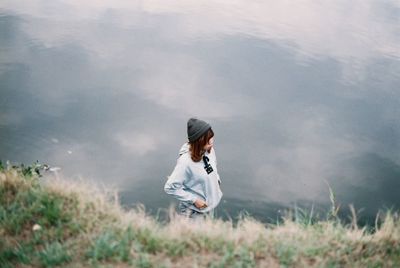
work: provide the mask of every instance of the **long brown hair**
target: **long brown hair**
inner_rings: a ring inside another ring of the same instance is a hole
[[[199,162],[202,158],[203,154],[205,153],[204,148],[204,147],[209,141],[213,136],[214,138],[214,133],[212,129],[210,128],[207,132],[198,139],[192,142],[189,142],[190,146],[191,158],[194,162]]]

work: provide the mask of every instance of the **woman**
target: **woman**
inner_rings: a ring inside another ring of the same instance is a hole
[[[179,206],[179,213],[190,218],[203,218],[205,215],[214,216],[214,209],[219,203],[223,194],[220,189],[220,178],[217,171],[217,164],[215,152],[213,148],[214,134],[209,124],[202,120],[194,118],[190,118],[187,123],[188,142],[183,145],[180,150],[176,166],[164,186],[164,191],[173,196],[180,201]]]

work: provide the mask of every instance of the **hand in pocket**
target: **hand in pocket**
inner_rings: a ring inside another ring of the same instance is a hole
[[[202,209],[206,208],[207,206],[206,202],[200,199],[197,199],[194,204],[197,208]]]

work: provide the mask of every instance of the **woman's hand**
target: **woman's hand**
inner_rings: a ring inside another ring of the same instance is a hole
[[[206,208],[207,206],[206,202],[200,199],[196,199],[195,203],[194,204],[197,208],[202,209]]]

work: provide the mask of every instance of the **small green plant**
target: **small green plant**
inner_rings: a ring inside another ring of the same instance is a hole
[[[142,268],[152,268],[153,266],[151,262],[148,254],[147,253],[143,253],[139,255],[139,256],[135,262],[135,267]]]
[[[42,266],[47,267],[52,267],[67,263],[67,262],[71,261],[71,257],[69,253],[63,245],[62,245],[58,242],[54,242],[52,243],[46,243],[44,248],[43,250],[39,252],[39,260]]]
[[[15,170],[22,173],[23,176],[28,177],[33,177],[37,176],[40,177],[42,176],[41,172],[44,171],[49,170],[49,165],[45,164],[41,164],[37,159],[37,161],[30,165],[26,166],[23,164],[19,164],[13,165],[11,166],[8,162],[7,165],[7,169],[10,169],[10,167]]]
[[[311,206],[310,212],[308,212],[308,210],[300,208],[295,204],[294,210],[295,209],[294,221],[298,224],[304,226],[309,226],[315,223],[317,220],[314,214],[314,205]]]
[[[18,263],[29,265],[31,262],[31,256],[33,255],[34,251],[33,247],[30,245],[21,244],[17,244],[13,247],[8,247],[6,248],[0,247],[0,267],[15,267],[15,264]]]
[[[130,262],[130,257],[131,249],[133,245],[135,237],[132,228],[128,227],[125,231],[120,231],[116,229],[108,229],[94,240],[89,250],[87,251],[86,256],[89,259],[95,262],[105,260],[114,260],[126,262]]]
[[[155,253],[159,251],[162,251],[164,247],[164,241],[160,238],[158,236],[154,235],[154,233],[151,229],[147,228],[140,228],[135,231],[135,237],[139,243],[140,250],[146,252],[151,253]]]
[[[224,254],[218,263],[213,264],[212,263],[210,267],[213,268],[219,268],[230,267],[234,261],[235,259],[235,249],[233,246],[229,246],[225,249],[225,253]]]
[[[118,239],[116,236],[115,232],[111,230],[108,230],[95,239],[92,246],[87,253],[87,257],[95,261],[111,259],[110,258],[117,255],[118,249]]]
[[[331,204],[331,208],[329,212],[328,213],[328,220],[338,220],[338,214],[340,207],[341,206],[337,204],[336,200],[336,196],[333,190],[328,182],[329,181],[325,181],[326,185],[327,184],[329,191],[329,195]]]
[[[251,252],[248,248],[244,247],[241,247],[238,251],[237,256],[237,260],[233,267],[244,268],[251,267],[255,267],[256,265],[253,252]]]
[[[187,244],[185,241],[181,241],[178,239],[174,239],[171,241],[168,242],[170,243],[166,243],[166,249],[168,256],[174,257],[183,256],[187,250],[188,249]]]
[[[294,261],[296,253],[296,249],[291,245],[280,243],[278,243],[275,248],[277,256],[281,265],[285,267],[290,266]]]
[[[59,225],[63,222],[67,222],[70,218],[68,214],[63,211],[64,203],[64,199],[56,195],[43,193],[40,197],[38,201],[38,206],[35,212],[41,216],[41,220],[42,224],[47,224],[52,226]]]
[[[244,246],[237,248],[235,248],[233,244],[231,244],[225,248],[225,251],[218,263],[211,263],[210,266],[212,268],[217,268],[232,267],[243,268],[254,267],[256,266],[256,262],[254,256],[254,252],[249,248]]]

